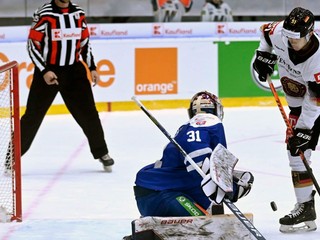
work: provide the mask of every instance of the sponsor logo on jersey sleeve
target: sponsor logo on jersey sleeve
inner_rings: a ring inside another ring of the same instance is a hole
[[[320,72],[315,74],[314,75],[315,81],[318,83],[320,83]]]

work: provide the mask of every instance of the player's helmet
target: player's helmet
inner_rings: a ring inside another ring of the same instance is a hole
[[[188,111],[189,117],[191,118],[200,113],[210,113],[215,115],[221,120],[222,120],[224,115],[223,108],[223,107],[219,98],[213,94],[210,93],[206,91],[202,91],[197,93],[192,97]]]
[[[306,36],[308,37],[307,35],[314,30],[314,23],[315,19],[314,16],[311,11],[308,10],[300,7],[295,7],[285,19],[284,21],[282,33],[285,37],[290,38],[297,39],[302,38]]]

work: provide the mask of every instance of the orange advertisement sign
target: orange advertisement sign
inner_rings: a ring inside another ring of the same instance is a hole
[[[177,72],[178,67],[177,60],[177,48],[136,48],[135,51],[135,95],[144,95],[167,94],[177,94],[178,90]]]

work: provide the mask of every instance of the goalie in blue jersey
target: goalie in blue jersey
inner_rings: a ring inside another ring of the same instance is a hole
[[[207,175],[204,179],[183,156],[177,147],[172,143],[168,143],[163,152],[162,158],[156,162],[142,168],[137,174],[134,189],[135,196],[138,208],[141,216],[203,216],[207,214],[209,209],[211,214],[222,214],[223,210],[222,201],[227,196],[233,203],[250,192],[253,181],[253,175],[249,172],[233,171],[233,192],[227,195],[212,179],[210,173],[210,157],[217,145],[220,144],[227,147],[224,129],[222,122],[224,114],[222,105],[217,96],[205,91],[196,94],[192,97],[188,111],[190,120],[179,128],[174,138],[177,142],[201,169]]]

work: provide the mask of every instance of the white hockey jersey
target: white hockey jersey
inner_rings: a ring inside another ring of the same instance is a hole
[[[297,123],[296,128],[311,129],[315,121],[320,114],[320,103],[318,93],[315,97],[308,87],[308,82],[315,82],[320,84],[320,51],[319,46],[320,40],[318,36],[314,33],[310,40],[310,49],[304,53],[298,53],[288,46],[288,39],[282,35],[283,21],[279,22],[275,22],[270,24],[266,24],[261,27],[262,33],[258,50],[271,53],[273,51],[278,57],[278,68],[280,79],[287,102],[290,107],[302,107],[302,111]]]
[[[232,11],[231,10],[230,6],[226,3],[223,2],[221,5],[215,5],[211,3],[207,2],[203,7],[201,13],[201,21],[206,22],[224,22],[233,21]]]

